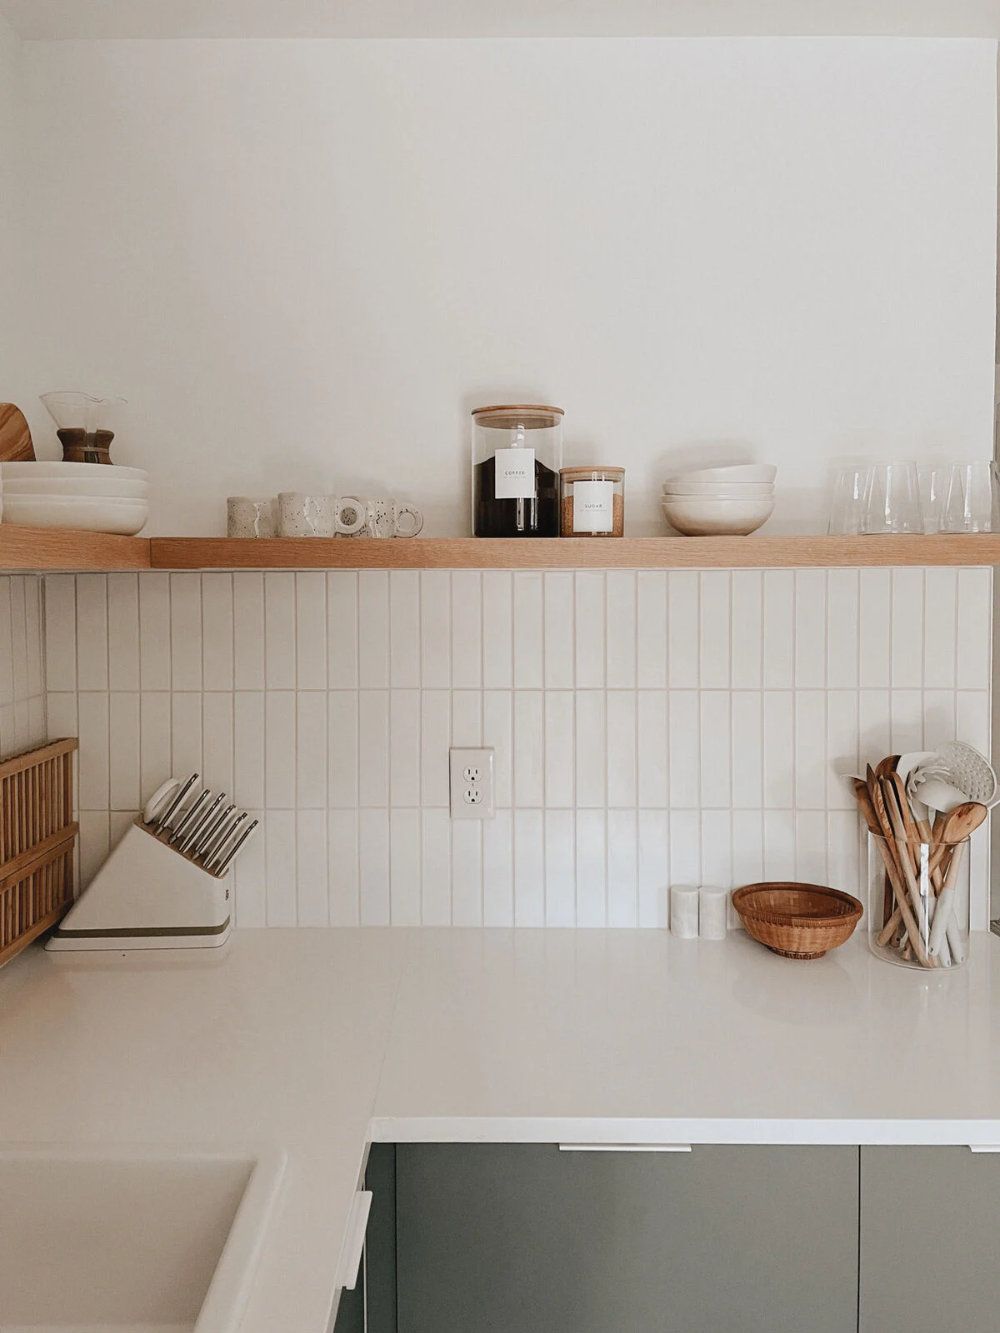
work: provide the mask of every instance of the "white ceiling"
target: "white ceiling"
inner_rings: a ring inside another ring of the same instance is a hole
[[[798,35],[1000,37],[1000,0],[0,0],[0,13],[26,39],[349,37],[493,37]]]

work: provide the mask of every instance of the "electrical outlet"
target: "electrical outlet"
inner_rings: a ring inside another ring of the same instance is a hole
[[[486,819],[495,817],[494,764],[494,750],[490,748],[479,749],[451,748],[450,753],[450,812],[453,819]]]

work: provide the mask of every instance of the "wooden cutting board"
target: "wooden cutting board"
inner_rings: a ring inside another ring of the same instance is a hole
[[[34,461],[35,456],[28,422],[18,407],[9,403],[0,403],[0,461]]]

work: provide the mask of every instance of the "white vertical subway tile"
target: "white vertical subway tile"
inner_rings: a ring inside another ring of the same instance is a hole
[[[328,866],[328,817],[326,811],[321,809],[299,810],[296,815],[296,855],[297,865],[296,888],[296,924],[301,927],[323,927],[329,924]]]
[[[450,588],[450,574],[446,571],[421,571],[420,578],[421,618],[421,683],[425,689],[447,689],[451,686],[450,665],[451,623]]]
[[[828,621],[826,599],[826,571],[822,569],[800,569],[795,571],[795,684],[798,689],[823,689],[826,684],[826,642]]]
[[[482,926],[482,826],[480,822],[459,820],[452,822],[452,925],[457,926]]]
[[[323,809],[327,808],[328,738],[327,695],[325,691],[299,690],[295,696],[296,714],[295,723],[296,809]]]
[[[609,810],[607,817],[607,924],[612,928],[639,926],[637,814],[635,810]]]
[[[451,742],[451,700],[449,692],[444,690],[424,690],[421,695],[421,804],[425,807],[448,807],[450,798],[449,750]]]
[[[256,572],[237,572],[233,576],[234,674],[235,690],[254,691],[263,689],[265,684],[264,657],[265,640],[263,574]],[[142,592],[142,575],[140,581],[140,603]]]
[[[267,810],[282,809],[294,810],[296,806],[296,694],[289,690],[268,690],[265,695],[265,783],[266,805]]]
[[[698,695],[697,691],[673,689],[668,696],[668,739],[670,802],[672,807],[692,809],[698,807],[700,800],[700,741]]]
[[[39,575],[26,579],[26,617],[28,676],[27,686],[29,696],[43,695],[45,691],[43,656],[44,649],[42,629],[42,614],[41,599],[42,579]]]
[[[171,743],[171,718],[170,695],[165,692],[144,692],[140,697],[140,758],[141,802],[147,801],[162,783],[175,774],[172,764]]]
[[[795,859],[795,814],[789,810],[765,810],[764,815],[764,874],[767,880],[794,881],[796,877]]]
[[[692,571],[671,571],[668,576],[668,681],[671,689],[696,689],[699,683],[699,575]]]
[[[14,661],[14,631],[12,609],[12,587],[15,579],[4,575],[0,580],[0,706],[12,705],[15,698]],[[67,637],[68,648],[72,655],[72,670],[65,673],[66,688],[76,689],[76,679],[75,585],[73,586],[74,610],[72,622],[72,634]]]
[[[482,683],[482,601],[480,572],[475,570],[453,571],[451,578],[451,619],[452,627],[451,650],[452,687],[456,689],[478,689]]]
[[[483,850],[483,924],[488,927],[512,927],[514,922],[513,885],[513,812],[509,809],[497,809],[496,819],[485,821],[482,826]]]
[[[597,689],[605,686],[606,630],[605,577],[604,571],[580,571],[575,576],[575,677],[577,689]]]
[[[702,571],[699,577],[699,614],[700,660],[699,683],[702,689],[728,689],[730,685],[731,575],[727,570]]]
[[[603,808],[606,804],[606,712],[604,691],[579,689],[576,693],[576,800],[578,807]]]
[[[891,680],[893,689],[921,688],[923,684],[924,598],[923,570],[919,568],[898,568],[892,570]]]
[[[764,879],[763,846],[763,813],[759,810],[749,809],[745,810],[733,810],[731,818],[733,860],[731,881],[734,886],[760,882]]]
[[[28,748],[30,740],[30,718],[27,700],[18,700],[13,704],[14,730],[14,749],[19,752]]]
[[[790,689],[794,682],[794,581],[795,575],[793,570],[768,570],[763,575],[763,684],[766,689]]]
[[[793,807],[794,785],[794,694],[784,691],[765,691],[763,698],[764,747],[764,806],[769,809],[789,809]]]
[[[45,578],[44,610],[45,614],[46,677],[47,688],[52,691],[68,691],[77,689],[76,662],[76,605],[75,578],[71,575],[50,575]],[[7,617],[9,639],[9,616],[10,598],[8,580],[0,580],[0,623]],[[5,643],[0,662],[0,674],[5,660],[7,664],[6,671],[10,673],[10,659]],[[12,699],[12,681],[8,690]]]
[[[229,692],[212,692],[204,694],[202,703],[203,719],[203,753],[204,775],[207,784],[226,793],[232,801],[234,774],[234,695]]]
[[[825,885],[830,882],[827,858],[827,818],[825,812],[798,810],[795,815],[795,875],[799,882]]]
[[[11,593],[11,632],[14,703],[22,703],[27,699],[28,681],[28,659],[26,637],[26,576],[9,577]],[[104,642],[101,646],[104,670],[103,683],[96,679],[84,687],[95,689],[107,688],[106,662],[107,658],[106,617],[106,595],[104,605]],[[103,587],[106,583],[106,575],[88,575],[81,578],[98,579]]]
[[[295,573],[283,571],[269,571],[264,576],[264,651],[266,689],[271,690],[290,690],[296,687],[295,638]]]
[[[387,571],[367,570],[359,572],[358,616],[359,683],[364,689],[386,688],[389,683],[389,607]]]
[[[79,806],[81,810],[106,810],[110,809],[109,790],[109,701],[107,693],[95,692],[81,692],[78,698],[78,723],[80,744],[78,754],[79,790]]]
[[[359,924],[359,882],[358,815],[354,809],[330,809],[328,817],[328,918],[331,926],[355,926]]]
[[[991,910],[990,871],[990,837],[988,827],[984,827],[972,836],[969,853],[970,867],[970,928],[976,931],[988,931],[990,922]]]
[[[989,568],[959,570],[958,577],[957,685],[959,689],[988,689],[990,685],[992,616],[992,572]]]
[[[77,687],[81,690],[106,690],[108,686],[108,645],[107,578],[101,574],[82,574],[77,576]],[[12,614],[17,625],[19,592],[23,611],[23,587],[16,580],[12,588]],[[17,686],[19,656],[17,639],[14,641],[15,690]]]
[[[513,765],[514,787],[514,804],[518,807],[541,807],[545,804],[544,781],[544,739],[543,696],[541,691],[515,690],[514,695]]]
[[[257,691],[236,691],[234,698],[234,751],[235,757],[234,798],[242,807],[260,809],[265,805],[265,748],[264,693]]]
[[[511,573],[501,570],[489,570],[482,573],[483,630],[483,686],[489,689],[511,689],[513,682],[513,610]]]
[[[548,810],[545,815],[545,926],[568,927],[576,925],[576,893],[574,812],[565,810]]]
[[[607,684],[610,689],[635,689],[637,676],[637,589],[635,572],[627,570],[610,570],[605,573],[606,595],[606,620],[607,632],[606,655]]]
[[[112,850],[121,842],[139,811],[135,810],[112,810],[109,815],[110,833],[110,849]]]
[[[260,822],[254,833],[247,841],[233,864],[232,882],[234,887],[235,909],[235,920],[240,927],[260,928],[267,925],[266,906],[266,831],[262,809],[252,809],[248,812],[250,820],[256,819]]]
[[[574,576],[570,571],[548,572],[544,576],[544,682],[547,689],[573,689],[575,682],[575,599]]]
[[[50,692],[46,697],[48,729],[48,739],[53,740],[76,736],[78,724],[77,719],[77,697],[75,692]]]
[[[576,925],[585,928],[601,928],[608,925],[607,883],[606,868],[607,857],[605,816],[601,814],[595,817],[585,815],[576,819]]]
[[[935,749],[939,744],[956,739],[956,691],[949,689],[925,690],[923,700],[924,734],[924,745],[929,750]]]
[[[392,570],[389,576],[389,624],[390,680],[393,688],[419,688],[421,682],[420,591],[420,572],[415,570]]]
[[[710,690],[701,692],[699,740],[701,763],[700,767],[701,803],[703,808],[728,808],[731,804],[731,740],[732,730],[730,696],[729,691]]]
[[[732,805],[738,809],[758,809],[762,804],[763,760],[763,733],[762,694],[757,690],[733,691],[731,698],[732,719]]]
[[[422,838],[421,843],[421,921],[424,926],[447,926],[451,924],[451,820],[447,809],[425,809],[421,813]]]
[[[924,704],[923,693],[919,690],[899,690],[893,689],[890,698],[890,753],[901,754],[923,750],[923,724]]]
[[[389,792],[388,787],[388,723],[389,717],[388,692],[383,690],[361,690],[358,697],[359,703],[359,804],[363,807],[383,807],[388,805]]]
[[[295,647],[297,688],[301,690],[323,690],[327,688],[328,673],[326,660],[328,631],[327,618],[326,578],[324,571],[300,571],[295,574]]]
[[[828,884],[854,895],[864,901],[866,894],[865,875],[859,853],[860,841],[860,825],[856,810],[832,811],[828,814],[827,829],[827,864]],[[861,927],[866,930],[866,922]]]
[[[545,722],[545,804],[550,807],[570,808],[574,805],[575,787],[574,731],[575,725],[575,695],[570,690],[547,690],[544,696]]]
[[[987,756],[990,754],[991,725],[990,720],[990,696],[988,691],[959,691],[956,696],[956,739],[974,747]]]
[[[390,811],[390,920],[394,926],[415,926],[421,923],[421,813],[417,808],[397,808]]]
[[[117,691],[109,696],[110,740],[109,744],[110,808],[117,811],[138,809],[140,802],[140,711],[138,693]]]
[[[108,811],[97,812],[81,809],[79,813],[80,889],[86,889],[107,858],[110,850],[110,832]]]
[[[513,654],[514,684],[516,689],[540,689],[544,683],[543,660],[543,591],[542,574],[537,571],[516,571],[513,576]]]
[[[171,695],[171,741],[172,771],[177,776],[187,776],[192,772],[203,772],[202,738],[202,697],[200,693],[192,692],[179,693],[174,691]]]
[[[174,690],[199,691],[203,688],[202,665],[202,620],[201,579],[198,573],[177,573],[170,575],[171,684]]]
[[[862,688],[870,689],[885,688],[890,684],[891,650],[891,570],[883,568],[865,568],[860,571],[859,623],[859,683]]]
[[[861,772],[858,751],[859,719],[858,698],[856,691],[838,690],[829,692],[826,697],[827,725],[826,806],[832,810],[856,810],[856,802],[849,779]]]
[[[668,893],[670,878],[669,855],[669,815],[667,810],[639,810],[637,819],[638,835],[638,926],[666,928],[669,920],[668,907]]]
[[[670,814],[670,825],[669,860],[671,884],[699,884],[701,880],[701,817],[698,811],[672,810]]]
[[[297,925],[297,844],[296,813],[293,809],[267,810],[264,822],[266,827],[265,850],[266,884],[266,924],[270,927],[291,927]]]
[[[544,813],[539,809],[514,809],[514,916],[515,926],[537,927],[545,924],[545,854]]]
[[[635,808],[637,800],[637,700],[635,690],[608,690],[606,697],[607,721],[607,805],[612,808]]]
[[[873,766],[890,753],[891,733],[890,694],[888,690],[861,690],[859,694],[859,772],[863,777],[867,763]]]
[[[389,733],[390,755],[390,804],[395,807],[418,807],[421,802],[421,705],[419,690],[397,690],[390,691],[390,716]],[[415,897],[419,904],[419,891]]]
[[[112,573],[107,576],[109,685],[112,690],[138,691],[140,684],[139,661],[139,633],[138,578],[135,573]]]
[[[452,694],[452,745],[458,747],[479,747],[482,743],[482,695],[480,691],[454,690]]]
[[[45,696],[37,696],[28,700],[27,704],[28,712],[28,724],[29,728],[28,745],[33,746],[41,745],[47,740],[46,719],[46,703]]]
[[[327,575],[327,640],[328,684],[330,689],[350,689],[358,686],[358,574],[350,571],[329,571]]]
[[[390,925],[389,813],[387,809],[361,809],[358,813],[360,919],[360,925]]]
[[[328,764],[328,802],[332,808],[352,808],[357,806],[359,774],[358,696],[357,692],[348,690],[329,691],[327,698],[328,730],[327,752]]]
[[[827,687],[841,689],[857,688],[858,683],[859,617],[859,571],[852,569],[832,569],[827,571]]]
[[[762,683],[763,626],[763,577],[760,570],[733,570],[731,579],[732,624],[731,628],[732,688],[759,689]]]
[[[202,575],[202,626],[203,686],[206,691],[232,691],[234,687],[234,622],[233,577],[229,572],[207,572]]]
[[[666,808],[669,802],[668,779],[667,691],[658,690],[639,690],[637,698],[637,802],[641,808]]]
[[[667,574],[660,571],[639,571],[637,575],[637,684],[640,689],[665,689],[667,684]]]
[[[494,777],[496,807],[500,809],[511,806],[513,781],[512,754],[513,698],[510,690],[488,690],[483,692],[483,745],[494,749]]]
[[[819,812],[825,808],[827,799],[827,765],[826,742],[827,736],[826,693],[820,690],[798,690],[794,696],[795,708],[795,807]]]
[[[732,812],[727,808],[702,811],[701,832],[701,867],[700,884],[728,887],[732,882]]]
[[[945,567],[929,567],[924,572],[924,588],[923,683],[926,690],[950,690],[955,688],[958,626],[958,570]]]

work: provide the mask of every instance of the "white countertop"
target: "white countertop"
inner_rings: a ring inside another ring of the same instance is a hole
[[[32,949],[0,974],[0,1143],[281,1146],[290,1160],[285,1186],[244,1324],[245,1333],[327,1333],[340,1249],[368,1141],[521,1141],[642,1144],[729,1142],[946,1143],[1000,1145],[1000,940],[977,935],[967,969],[932,976],[892,967],[871,958],[860,935],[825,959],[805,964],[779,959],[737,932],[724,943],[681,941],[658,931],[297,930],[238,931],[221,960],[204,951],[177,963],[146,954],[70,963]]]

